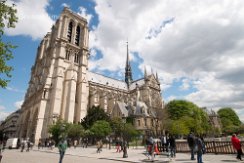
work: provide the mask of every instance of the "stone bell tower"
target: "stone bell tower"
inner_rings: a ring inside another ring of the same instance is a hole
[[[60,118],[69,122],[76,123],[80,121],[86,114],[87,109],[88,89],[87,73],[88,59],[88,42],[89,37],[87,20],[65,7],[59,18],[53,26],[51,32],[47,34],[41,42],[38,48],[35,63],[32,67],[31,72],[31,77],[28,89],[26,93],[24,102],[21,108],[21,114],[18,123],[17,130],[20,138],[29,138],[37,143],[40,138],[49,138],[48,130],[48,126],[59,118]]]

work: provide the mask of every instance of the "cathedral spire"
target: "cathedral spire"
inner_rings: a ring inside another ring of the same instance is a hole
[[[125,75],[125,83],[126,81],[128,88],[129,86],[133,80],[132,77],[132,73],[129,57],[129,53],[128,44],[128,40],[127,43],[127,56],[126,60]]]
[[[148,77],[147,76],[147,73],[146,66],[144,66],[144,78]]]
[[[158,74],[156,71],[156,80],[159,81]]]

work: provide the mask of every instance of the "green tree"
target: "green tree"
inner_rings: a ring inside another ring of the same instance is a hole
[[[72,139],[72,140],[77,139],[78,139],[82,136],[84,135],[84,128],[79,124],[70,124],[68,129],[67,131],[68,137]]]
[[[165,107],[167,118],[162,121],[169,121],[166,125],[166,129],[170,132],[184,135],[192,131],[195,133],[200,134],[206,133],[209,130],[210,126],[208,122],[208,117],[207,113],[200,108],[198,106],[191,102],[183,100],[173,100],[168,103]],[[183,127],[181,128],[181,130],[179,126]]]
[[[170,124],[169,130],[168,130],[170,134],[177,135],[186,135],[190,132],[189,129],[188,125],[186,124],[188,124],[183,118],[178,120],[173,120]]]
[[[98,120],[100,121],[96,121],[92,126],[90,129],[90,130],[93,134],[95,137],[99,138],[103,138],[110,134],[112,131],[111,127],[110,126],[109,122],[102,120]]]
[[[130,141],[131,140],[139,136],[140,134],[140,132],[136,130],[134,126],[130,123],[125,123],[124,125],[123,123],[122,132],[123,135],[121,136],[124,136],[125,139]]]
[[[59,119],[57,122],[49,126],[48,132],[52,135],[52,137],[56,143],[60,141],[59,140],[65,137],[67,137],[68,133],[68,129],[70,125],[70,124],[64,121]]]
[[[124,125],[121,118],[117,117],[115,117],[111,119],[110,124],[113,132],[116,137],[119,136],[121,136],[123,131],[123,127]]]
[[[85,129],[89,129],[96,121],[100,120],[104,120],[108,122],[110,121],[110,119],[107,113],[105,113],[104,109],[100,108],[100,106],[93,106],[92,108],[88,109],[88,111],[86,117],[85,117],[81,120],[81,124]]]
[[[222,108],[217,111],[218,115],[220,118],[222,126],[222,131],[225,133],[232,134],[230,133],[237,132],[239,127],[241,126],[241,122],[238,116],[235,111],[231,108],[225,107],[227,108]]]
[[[8,28],[15,28],[15,23],[16,23],[18,19],[16,15],[17,11],[14,7],[14,5],[10,6],[6,4],[6,0],[1,0],[0,3],[0,76],[0,87],[4,88],[6,87],[9,80],[5,78],[10,78],[11,76],[10,72],[14,69],[10,66],[8,66],[6,62],[13,58],[12,51],[10,50],[16,47],[17,46],[13,46],[11,43],[7,42],[7,43],[3,41],[2,37],[4,33],[4,29],[7,27]]]

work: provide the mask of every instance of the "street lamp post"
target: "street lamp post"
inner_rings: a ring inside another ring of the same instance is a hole
[[[126,139],[125,135],[125,131],[126,117],[122,117],[122,121],[124,125],[123,128],[123,158],[127,158],[128,157],[127,150],[127,143],[125,139]]]

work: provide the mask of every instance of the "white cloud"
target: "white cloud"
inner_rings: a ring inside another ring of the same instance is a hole
[[[70,5],[66,3],[62,3],[61,6],[64,7],[70,7]]]
[[[83,17],[86,18],[88,23],[89,23],[91,19],[93,16],[93,15],[87,13],[87,12],[86,8],[85,8],[81,6],[80,5],[78,14]]]
[[[0,105],[0,121],[4,120],[10,113],[6,112],[5,109],[6,111],[5,107]]]
[[[191,84],[189,79],[183,79],[182,81],[182,85],[180,87],[181,90],[188,90],[190,88],[190,84]]]
[[[20,93],[24,93],[26,91],[22,90],[12,87],[9,86],[5,88],[8,90],[14,92]]]
[[[16,101],[14,104],[14,106],[18,109],[20,109],[22,104],[23,104],[24,101],[22,100],[20,101]]]
[[[15,2],[17,10],[18,22],[16,25],[16,28],[12,28],[8,29],[5,30],[7,35],[15,36],[16,35],[24,35],[29,36],[33,39],[38,39],[43,38],[43,37],[47,32],[51,30],[51,26],[52,26],[54,22],[47,13],[46,8],[48,5],[48,0],[38,0],[40,1],[32,0],[22,0]]]
[[[244,94],[242,93],[244,80],[243,74],[244,68],[244,58],[243,54],[244,50],[244,24],[243,20],[244,14],[244,5],[241,1],[223,0],[213,0],[197,1],[189,0],[175,1],[177,0],[167,1],[156,0],[150,1],[145,0],[139,1],[125,0],[120,2],[113,0],[102,1],[96,0],[97,5],[95,8],[99,18],[99,25],[90,32],[90,46],[99,50],[102,52],[103,58],[92,63],[94,68],[104,70],[123,71],[126,52],[125,42],[128,36],[131,51],[136,52],[144,59],[143,65],[150,65],[157,71],[161,81],[163,90],[175,81],[184,78],[183,82],[182,89],[187,89],[192,87],[197,90],[192,93],[184,97],[194,102],[200,106],[206,106],[210,108],[218,108],[226,106],[231,106],[237,111],[244,108],[243,100]],[[243,120],[244,116],[240,116]]]

